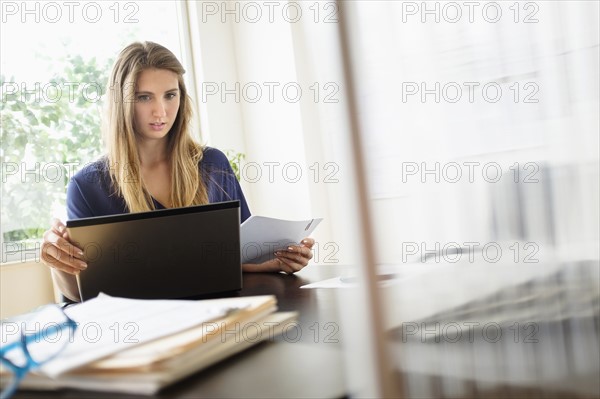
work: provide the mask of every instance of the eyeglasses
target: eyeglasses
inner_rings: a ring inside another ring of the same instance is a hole
[[[0,360],[3,367],[0,374],[2,390],[0,399],[10,398],[15,392],[19,384],[28,372],[38,368],[58,355],[73,338],[73,334],[77,326],[76,322],[71,319],[66,315],[61,307],[54,305],[49,305],[26,317],[0,321],[1,338],[0,347]]]

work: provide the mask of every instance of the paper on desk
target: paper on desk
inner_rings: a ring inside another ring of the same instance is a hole
[[[299,221],[293,221],[271,218],[260,216],[252,216],[241,225],[241,247],[242,263],[261,263],[273,257],[273,252],[286,248],[291,244],[297,245],[302,239],[309,236],[323,219],[317,218]]]
[[[60,355],[44,364],[39,371],[53,378],[65,372],[125,349],[190,328],[199,324],[221,318],[233,309],[230,305],[217,306],[213,303],[208,305],[201,301],[181,300],[144,300],[117,298],[100,293],[98,297],[65,309],[65,313],[77,323],[77,327],[70,340]],[[245,307],[244,302],[239,302],[237,308]],[[43,345],[53,345],[50,340]]]
[[[380,286],[386,286],[394,284],[398,282],[422,273],[426,273],[434,271],[441,266],[437,265],[427,264],[392,265],[378,265],[377,270],[378,282]],[[328,288],[352,288],[357,286],[360,281],[358,277],[353,274],[348,274],[304,285],[300,287],[305,289]]]

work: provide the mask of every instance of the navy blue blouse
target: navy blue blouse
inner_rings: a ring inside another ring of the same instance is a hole
[[[95,162],[87,165],[73,176],[67,188],[67,215],[70,220],[88,217],[130,213],[123,198],[117,195],[111,183],[107,159],[103,158]],[[207,187],[209,202],[213,203],[234,200],[240,200],[240,209],[241,223],[251,215],[243,193],[226,156],[217,149],[205,146],[203,158],[199,165],[201,175]],[[164,209],[163,205],[154,199],[155,209]]]

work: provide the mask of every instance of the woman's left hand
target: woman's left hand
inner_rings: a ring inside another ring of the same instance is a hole
[[[313,257],[312,248],[315,242],[313,238],[304,238],[299,245],[291,245],[285,250],[281,250],[274,253],[275,257],[272,259],[261,264],[243,264],[243,271],[260,272],[277,272],[282,271],[289,274],[296,273],[306,266]]]
[[[314,244],[314,240],[311,238],[306,238],[302,240],[300,245],[292,245],[287,248],[288,249],[275,252],[275,260],[278,261],[280,270],[290,274],[296,273],[306,266],[307,266],[309,261],[313,258],[312,248]]]

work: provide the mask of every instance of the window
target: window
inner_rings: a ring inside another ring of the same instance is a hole
[[[3,1],[1,5],[1,52],[0,83],[1,143],[0,151],[1,173],[1,208],[0,241],[2,245],[2,263],[37,258],[38,241],[54,216],[65,220],[65,189],[70,177],[86,164],[96,159],[102,152],[100,125],[103,95],[112,63],[120,50],[132,41],[155,41],[169,48],[181,61],[180,17],[183,13],[180,2],[126,1],[40,2]]]

